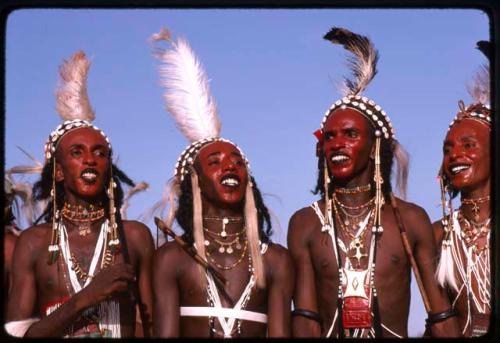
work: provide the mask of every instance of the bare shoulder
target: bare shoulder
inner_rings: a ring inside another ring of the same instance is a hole
[[[289,223],[288,232],[288,240],[299,240],[306,239],[311,233],[316,226],[320,225],[319,220],[314,210],[311,206],[307,206],[295,212],[290,219]]]
[[[41,253],[47,252],[48,247],[50,240],[52,232],[52,223],[43,223],[45,224],[36,225],[23,230],[16,240],[15,245],[14,252],[18,257],[25,256],[30,256],[29,260],[32,262],[36,261]]]
[[[286,248],[279,244],[273,243],[269,242],[271,243],[268,243],[268,247],[266,252],[264,256],[265,256],[266,262],[268,261],[274,265],[279,266],[279,265],[287,262],[291,257],[289,252]]]
[[[444,232],[443,224],[442,223],[442,219],[440,219],[432,223],[432,224],[434,235],[436,242],[436,243],[440,245],[443,238]]]
[[[51,233],[52,229],[52,223],[45,223],[36,225],[23,230],[17,239],[17,244],[23,245],[29,243],[30,250],[40,244],[44,244],[48,237],[50,238]]]
[[[163,262],[171,264],[176,264],[176,262],[180,262],[184,255],[188,256],[182,249],[179,244],[174,241],[168,241],[155,250],[154,255],[155,264],[158,263],[163,263]]]
[[[142,223],[137,221],[123,221],[123,225],[125,233],[127,240],[130,244],[135,246],[140,245],[138,246],[143,246],[147,245],[149,247],[154,246],[154,243],[152,235],[148,227]]]
[[[431,223],[428,215],[424,208],[414,203],[408,202],[396,197],[396,203],[399,209],[401,216],[410,221],[425,221]]]
[[[276,277],[281,278],[283,277],[287,279],[292,278],[294,274],[293,265],[293,261],[290,252],[284,247],[279,244],[269,243],[267,250],[264,256],[264,259],[267,271],[272,278]]]
[[[130,235],[135,237],[138,236],[148,236],[152,237],[151,233],[148,227],[144,224],[138,221],[132,220],[125,220],[122,222],[125,231],[127,235]]]

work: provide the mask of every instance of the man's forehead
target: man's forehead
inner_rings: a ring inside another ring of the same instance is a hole
[[[68,132],[62,137],[59,143],[59,147],[67,147],[75,145],[90,146],[103,146],[108,147],[108,144],[104,136],[98,131],[90,127],[84,127],[75,129]]]
[[[206,146],[202,147],[198,155],[203,158],[206,158],[210,156],[217,155],[223,153],[231,154],[239,156],[241,156],[241,154],[238,148],[234,145],[228,142],[221,141],[217,141],[212,143],[206,145]]]
[[[348,124],[352,125],[359,126],[359,128],[369,128],[372,126],[362,113],[354,109],[347,108],[345,109],[340,109],[335,111],[330,114],[325,123],[324,129],[327,130],[337,125],[344,125]]]
[[[482,137],[485,138],[489,137],[490,133],[489,127],[487,125],[470,118],[464,118],[453,125],[447,133],[446,140],[456,139],[474,138],[478,138]]]

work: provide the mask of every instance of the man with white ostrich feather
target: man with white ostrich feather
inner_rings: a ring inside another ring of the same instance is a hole
[[[397,163],[397,180],[404,197],[408,168],[408,157],[394,136],[394,130],[387,114],[374,101],[360,95],[375,75],[378,53],[368,38],[341,28],[332,28],[323,38],[340,45],[355,55],[349,61],[355,80],[345,79],[343,98],[336,101],[325,113],[320,129],[314,133],[317,138],[318,178],[315,193],[321,196],[320,200],[296,212],[289,221],[288,246],[295,262],[296,274],[293,319],[293,337],[328,337],[353,338],[406,337],[410,302],[410,274],[413,267],[429,315],[432,334],[436,336],[458,336],[457,320],[448,314],[450,304],[434,278],[436,251],[431,224],[426,212],[420,207],[393,196],[391,184],[391,171],[394,158]]]
[[[198,257],[212,268],[206,270],[175,241],[165,243],[155,253],[153,269],[154,307],[153,324],[155,337],[286,337],[290,335],[290,309],[294,278],[291,258],[285,248],[270,241],[271,229],[270,217],[249,167],[249,163],[237,145],[220,137],[220,124],[215,103],[209,92],[208,82],[200,63],[185,40],[172,41],[167,30],[163,29],[153,36],[152,41],[168,40],[171,45],[170,49],[157,49],[155,55],[162,63],[160,67],[161,83],[166,89],[164,96],[167,109],[173,117],[180,131],[191,143],[180,156],[170,186],[171,204],[166,224],[170,228],[175,218],[184,232],[182,238],[185,244],[196,251]],[[216,273],[227,281],[225,285],[217,284]]]
[[[458,314],[458,318],[462,333],[466,337],[482,336],[487,333],[490,324],[491,302],[490,238],[491,234],[491,165],[490,142],[491,137],[490,80],[488,66],[482,66],[468,90],[474,100],[472,104],[466,107],[462,101],[459,102],[459,112],[449,126],[443,145],[443,160],[439,175],[442,196],[443,218],[433,224],[436,238],[441,252],[437,275],[439,283],[448,290],[450,300]],[[490,42],[482,41],[478,43],[478,48],[489,58]],[[459,193],[461,197],[459,210],[453,210],[452,201]]]
[[[143,334],[149,337],[151,333],[152,293],[150,272],[154,247],[151,233],[147,227],[139,222],[122,220],[120,211],[124,198],[121,182],[134,187],[133,182],[113,164],[111,144],[105,133],[92,124],[95,116],[88,99],[86,85],[90,62],[80,50],[60,66],[61,84],[57,91],[57,110],[64,122],[51,133],[45,147],[45,160],[40,179],[33,187],[34,200],[43,201],[48,200],[46,209],[33,226],[23,231],[17,241],[13,259],[12,290],[8,304],[6,330],[11,335],[19,337],[133,337],[136,323],[136,303],[142,312]]]

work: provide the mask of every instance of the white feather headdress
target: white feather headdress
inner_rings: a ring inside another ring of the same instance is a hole
[[[175,167],[174,178],[168,185],[168,191],[164,194],[163,199],[154,206],[156,210],[165,209],[169,202],[170,207],[167,220],[168,224],[172,223],[177,210],[175,200],[180,194],[180,185],[185,176],[190,176],[193,194],[193,233],[195,245],[200,255],[205,258],[204,233],[203,235],[201,197],[197,174],[192,166],[197,155],[201,148],[207,144],[216,141],[224,141],[230,143],[240,150],[240,153],[246,163],[249,176],[250,170],[249,164],[243,153],[236,144],[220,137],[221,125],[217,112],[217,108],[214,98],[211,96],[208,79],[200,62],[193,52],[187,41],[181,38],[173,42],[169,30],[162,28],[160,32],[152,35],[149,41],[158,42],[163,40],[170,43],[171,49],[162,49],[157,47],[154,51],[155,56],[161,63],[159,70],[161,86],[165,89],[163,96],[167,110],[172,116],[181,132],[191,143],[181,154]],[[250,180],[247,185],[245,200],[245,215],[247,238],[249,243],[254,273],[258,287],[264,287],[265,283],[264,270],[260,253],[257,214]]]
[[[157,48],[155,55],[162,63],[159,68],[160,78],[160,84],[165,90],[163,95],[167,110],[173,117],[181,133],[191,142],[209,138],[216,138],[220,136],[221,124],[218,116],[216,103],[210,93],[209,83],[202,65],[193,52],[187,41],[181,38],[176,41],[172,41],[169,31],[162,27],[160,32],[150,37],[153,42],[164,40],[171,43],[171,49],[163,49]]]
[[[59,70],[60,78],[58,86],[56,90],[56,108],[59,115],[63,121],[50,135],[45,145],[45,158],[47,162],[54,154],[61,138],[68,132],[76,128],[91,127],[101,133],[106,140],[111,151],[111,145],[109,139],[103,131],[91,123],[95,118],[95,114],[90,104],[87,89],[87,77],[90,65],[90,61],[86,57],[84,51],[78,51],[72,55],[70,59],[64,61]]]
[[[475,104],[479,103],[488,108],[490,108],[490,70],[488,65],[483,64],[476,73],[474,77],[472,82],[467,86],[467,90],[474,100]],[[476,48],[482,52],[491,64],[491,57],[492,49],[490,41],[478,41]]]
[[[491,115],[490,94],[490,70],[488,64],[482,64],[479,68],[472,80],[467,86],[467,90],[473,100],[473,103],[466,107],[462,100],[459,101],[459,106],[460,110],[449,125],[448,130],[457,122],[466,118],[473,119],[490,126],[492,121]],[[491,64],[491,43],[488,41],[479,41],[477,44],[477,49],[483,53]]]
[[[78,51],[69,58],[59,67],[60,77],[60,82],[56,92],[56,108],[63,121],[76,119],[85,120],[91,122],[95,119],[95,115],[89,101],[87,89],[87,76],[91,62],[86,57],[84,51]]]

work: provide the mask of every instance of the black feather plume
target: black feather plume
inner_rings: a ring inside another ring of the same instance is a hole
[[[352,80],[348,78],[344,78],[346,90],[343,90],[344,95],[358,95],[365,89],[377,73],[378,52],[374,47],[372,43],[367,37],[356,34],[346,29],[333,27],[323,38],[330,41],[335,44],[340,44],[354,55],[348,59],[348,65],[355,78]]]
[[[490,41],[478,41],[477,44],[476,48],[481,51],[490,62],[491,64],[492,54],[492,45]]]

